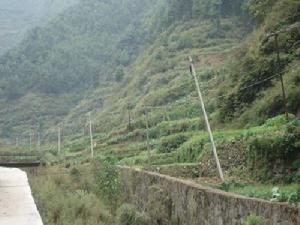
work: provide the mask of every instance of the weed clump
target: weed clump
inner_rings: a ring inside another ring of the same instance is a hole
[[[188,138],[187,135],[181,134],[176,134],[174,135],[162,138],[160,143],[158,149],[160,153],[169,153],[176,150],[185,142],[186,142]]]
[[[247,157],[250,169],[254,177],[263,182],[271,181],[276,182],[282,182],[286,183],[299,182],[297,174],[300,163],[298,159],[300,148],[300,124],[298,120],[294,120],[285,125],[285,132],[278,132],[271,136],[269,134],[256,137],[252,138],[249,142],[249,146],[247,152]]]
[[[146,225],[147,223],[147,219],[146,221],[145,215],[140,214],[142,213],[137,212],[136,208],[132,205],[128,204],[123,204],[117,211],[117,225]]]
[[[264,225],[263,219],[261,217],[254,215],[249,215],[251,216],[247,217],[245,225]]]

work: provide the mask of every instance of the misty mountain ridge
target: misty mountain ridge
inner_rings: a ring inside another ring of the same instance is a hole
[[[16,46],[23,38],[27,31],[34,27],[46,24],[48,22],[58,14],[62,12],[69,7],[77,2],[77,0],[21,0],[1,0],[0,3],[0,54],[2,54],[11,48]]]
[[[64,120],[71,132],[79,131],[86,121],[86,112],[92,111],[98,124],[95,129],[102,132],[107,132],[125,124],[127,120],[126,110],[129,105],[138,111],[142,105],[161,106],[175,103],[196,95],[193,84],[188,76],[187,59],[192,54],[199,72],[202,81],[213,80],[217,82],[208,93],[208,107],[212,114],[214,122],[221,127],[228,123],[236,123],[235,126],[244,126],[248,123],[260,124],[268,118],[282,112],[281,95],[278,80],[269,78],[274,76],[274,63],[275,57],[274,40],[263,41],[263,33],[280,30],[280,21],[291,15],[297,14],[297,1],[278,0],[263,6],[257,6],[254,0],[249,1],[239,0],[232,1],[184,0],[131,1],[127,0],[120,2],[116,0],[109,1],[87,0],[80,3],[55,18],[45,26],[36,28],[29,32],[20,45],[0,58],[0,104],[2,109],[0,125],[3,137],[23,132],[28,128],[45,130]],[[295,87],[298,57],[297,50],[298,29],[279,40],[285,57],[282,65],[285,69],[287,86]],[[296,114],[299,107],[298,88],[288,88],[289,110]],[[195,116],[198,105],[194,102],[182,112],[174,111],[174,119],[179,119],[185,115]],[[268,80],[250,88],[245,88],[260,80]],[[119,116],[111,120],[111,114],[106,112],[116,112]],[[288,38],[293,45],[284,45],[284,38]],[[296,22],[298,18],[285,22],[289,24]],[[140,114],[135,121],[143,120]],[[283,12],[281,8],[289,9]],[[14,119],[7,119],[13,115]]]

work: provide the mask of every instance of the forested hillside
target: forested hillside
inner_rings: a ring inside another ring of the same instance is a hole
[[[172,203],[165,194],[166,185],[150,185],[146,194],[142,191],[148,209],[140,212],[132,205],[123,205],[121,181],[116,166],[128,166],[181,178],[207,186],[248,196],[289,203],[293,207],[300,203],[300,62],[300,0],[85,0],[81,0],[42,27],[36,27],[28,32],[20,44],[0,57],[0,138],[11,142],[1,141],[0,151],[40,150],[42,166],[40,175],[32,176],[32,185],[43,219],[49,224],[120,224],[161,225],[180,224],[180,220],[167,220]],[[212,147],[195,85],[195,77],[199,79],[202,93],[215,142],[217,154],[212,157]],[[202,197],[186,191],[191,208],[192,215]],[[137,180],[126,177],[122,179],[135,189],[139,185],[143,186],[144,176]],[[264,224],[261,218],[251,215],[248,224]],[[193,58],[197,76],[191,76],[192,68],[188,57]],[[239,218],[240,224],[245,222],[247,218]],[[223,201],[231,203],[221,194]],[[272,212],[277,220],[279,215]],[[221,177],[221,168],[225,178]]]
[[[238,123],[243,126],[247,123],[255,124],[260,123],[269,118],[284,112],[283,100],[279,73],[283,76],[284,87],[287,95],[287,111],[298,115],[300,111],[299,64],[299,44],[300,34],[299,21],[300,5],[298,1],[267,1],[263,4],[259,4],[254,0],[249,2],[245,5],[245,9],[251,17],[256,23],[256,29],[243,44],[235,54],[235,61],[228,66],[231,70],[230,83],[220,90],[220,94],[228,92],[227,97],[221,99],[220,104],[221,105],[220,116],[221,121],[226,122],[239,118]],[[274,35],[269,35],[277,33],[279,62],[277,56],[277,49]],[[256,84],[248,89],[252,84]]]
[[[0,54],[2,54],[11,48],[16,46],[22,39],[27,31],[35,26],[39,26],[43,25],[48,21],[54,18],[58,14],[62,12],[67,8],[71,6],[77,2],[76,0],[24,0],[21,1],[17,0],[2,0],[0,4]]]
[[[114,82],[122,77],[122,67],[128,65],[135,56],[145,36],[143,29],[137,29],[139,22],[145,15],[147,6],[152,4],[152,1],[126,1],[121,4],[117,1],[83,1],[78,5],[68,10],[63,14],[52,21],[46,27],[38,27],[29,32],[18,48],[10,51],[0,58],[1,88],[0,94],[1,98],[2,118],[1,116],[3,131],[7,134],[13,132],[21,132],[22,130],[12,129],[17,126],[21,127],[25,122],[25,127],[40,126],[45,123],[55,123],[62,120],[62,116],[66,116],[69,110],[73,108],[79,100],[83,98],[84,94],[98,87],[100,82]],[[14,119],[7,120],[7,116],[14,115]],[[21,108],[23,112],[19,114]]]
[[[101,106],[105,97],[107,87],[112,88],[114,84],[122,81],[125,68],[133,62],[140,48],[144,49],[160,37],[162,31],[175,28],[177,21],[188,21],[196,17],[198,21],[207,20],[218,25],[220,18],[215,19],[216,16],[228,16],[240,13],[233,7],[239,8],[240,2],[232,4],[227,3],[219,9],[217,5],[208,2],[204,2],[209,11],[202,7],[200,2],[175,2],[160,1],[134,2],[130,3],[125,1],[121,4],[114,1],[109,2],[108,1],[82,1],[78,6],[74,7],[52,21],[46,27],[38,27],[29,32],[18,48],[8,52],[0,58],[1,88],[0,95],[2,99],[2,124],[4,136],[14,133],[21,133],[30,127],[37,129],[47,128],[52,124],[59,122],[76,106],[79,101],[101,96],[101,98],[91,102],[96,105],[87,105],[83,111],[94,110]],[[217,36],[223,34],[215,34],[219,31],[216,26],[210,33]],[[14,119],[6,119],[13,114]],[[183,36],[182,45],[186,41]]]
[[[176,0],[169,1],[161,0],[131,2],[103,1],[91,0],[83,1],[52,21],[47,26],[30,31],[19,47],[10,51],[0,58],[1,87],[1,121],[2,135],[21,133],[28,128],[43,130],[63,121],[66,127],[70,127],[70,132],[79,133],[86,122],[86,113],[93,110],[97,131],[106,132],[126,126],[128,107],[138,114],[134,118],[137,128],[143,119],[140,112],[143,105],[157,107],[173,105],[168,117],[172,119],[196,118],[199,111],[193,84],[189,76],[187,61],[189,55],[193,56],[201,79],[204,83],[205,98],[213,123],[218,127],[230,126],[242,127],[248,124],[260,124],[270,117],[283,112],[280,84],[278,79],[270,76],[276,75],[276,57],[273,38],[265,39],[266,34],[280,30],[298,21],[299,5],[297,1],[268,1],[264,4],[259,4],[254,0],[219,1],[195,0],[184,1]],[[288,106],[290,112],[297,113],[299,106],[297,83],[299,29],[295,28],[279,37],[279,43],[282,56],[281,72],[286,74]],[[153,118],[152,125],[161,122],[157,113]],[[183,106],[185,102],[191,102],[188,106]],[[287,9],[283,12],[282,5]]]

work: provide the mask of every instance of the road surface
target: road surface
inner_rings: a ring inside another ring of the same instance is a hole
[[[0,225],[43,225],[42,220],[33,199],[27,177],[26,173],[18,169],[11,169],[0,167]]]

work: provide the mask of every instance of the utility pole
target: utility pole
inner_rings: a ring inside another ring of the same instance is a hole
[[[37,151],[40,151],[40,132],[38,132],[37,135],[38,140],[37,143]]]
[[[19,138],[17,136],[16,141],[16,147],[20,146],[19,145]]]
[[[286,119],[288,119],[289,118],[287,106],[287,101],[285,89],[283,79],[282,73],[280,73],[281,66],[280,51],[278,41],[279,36],[281,33],[285,33],[291,31],[296,28],[300,26],[300,22],[297,22],[281,30],[271,33],[266,36],[266,39],[267,41],[270,37],[274,37],[275,41],[275,45],[277,57],[277,65],[276,69],[277,74],[280,78],[281,86],[282,90],[283,104],[283,108],[285,112]]]
[[[90,137],[90,141],[91,155],[92,159],[94,158],[94,154],[93,139],[92,127],[91,112],[89,112],[88,116],[89,114],[89,125]]]
[[[131,130],[132,126],[131,128],[131,114],[132,106],[129,102],[127,105],[128,117],[128,130]]]
[[[197,77],[192,57],[189,57],[190,65],[190,71],[192,76],[193,76],[197,90],[199,97],[201,105],[205,120],[207,128],[212,146],[212,148],[215,159],[217,166],[217,170],[218,168],[219,175],[222,181],[224,181],[224,175],[221,166],[218,156],[214,139],[211,129],[210,125],[206,111],[202,95],[200,88],[199,82]]]
[[[170,121],[170,117],[168,115],[168,110],[166,105],[163,110],[164,110],[164,113],[165,121]]]
[[[284,86],[282,73],[280,72],[281,66],[280,52],[279,49],[278,38],[279,34],[275,34],[274,39],[275,37],[275,43],[277,58],[277,74],[279,75],[281,83],[282,92],[283,102],[283,106],[286,118],[288,121],[289,115],[288,116],[287,102],[285,88]]]
[[[128,109],[128,125],[129,131],[131,128],[131,111],[132,110]]]
[[[61,153],[61,129],[59,125],[58,130],[58,155],[62,154]]]
[[[29,137],[29,141],[30,153],[32,149],[32,133],[30,130]]]
[[[151,154],[150,149],[149,132],[149,126],[148,115],[148,111],[146,107],[144,110],[145,119],[146,131],[147,145],[146,143],[147,147],[148,161],[149,166],[150,164],[150,158]]]

